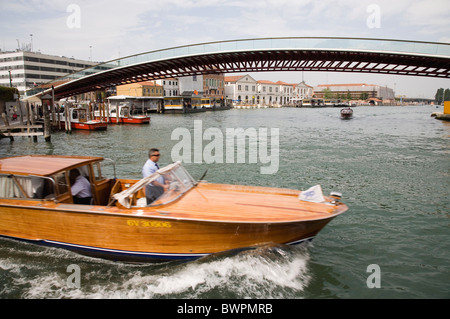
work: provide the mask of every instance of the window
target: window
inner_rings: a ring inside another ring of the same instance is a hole
[[[67,182],[66,173],[65,172],[61,172],[61,173],[54,175],[53,178],[55,182],[56,190],[56,194],[59,195],[64,194],[68,192],[68,186]]]
[[[102,176],[102,174],[100,162],[98,162],[93,164],[94,176],[95,180],[97,181],[105,179],[106,178]]]
[[[0,198],[30,198],[32,194],[32,188],[31,179],[26,177],[20,177],[11,175],[7,176],[3,174],[0,178]]]

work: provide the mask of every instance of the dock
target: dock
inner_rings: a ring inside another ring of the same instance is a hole
[[[4,125],[0,126],[0,138],[5,138],[9,137],[11,141],[13,141],[15,136],[16,137],[25,136],[37,138],[37,136],[43,136],[44,134],[43,129],[43,125],[27,125],[13,124],[11,125]]]
[[[445,101],[444,104],[444,111],[442,112],[434,112],[430,115],[433,117],[440,120],[450,121],[450,101]]]
[[[433,112],[431,115],[431,116],[437,118],[435,119],[450,121],[450,114],[446,114],[442,112]]]

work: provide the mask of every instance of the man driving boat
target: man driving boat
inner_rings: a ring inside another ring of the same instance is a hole
[[[154,181],[146,186],[145,190],[147,201],[147,205],[151,204],[154,201],[164,193],[168,189],[169,185],[161,175]],[[143,167],[142,172],[143,178],[147,177],[156,172],[159,168],[157,163],[160,158],[160,154],[159,149],[151,148],[149,151],[149,157]]]

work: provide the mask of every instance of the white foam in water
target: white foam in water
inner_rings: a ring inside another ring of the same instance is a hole
[[[146,275],[141,272],[135,273],[133,277],[122,283],[111,296],[106,290],[102,298],[108,297],[119,298],[156,298],[160,297],[189,298],[206,298],[210,297],[219,298],[277,298],[297,296],[309,284],[308,264],[309,256],[305,254],[295,254],[291,256],[283,256],[283,250],[276,251],[268,256],[262,251],[244,251],[234,256],[194,262],[176,266],[175,271],[161,275]]]
[[[96,264],[97,269],[90,269],[88,273],[82,270],[81,288],[69,288],[66,283],[68,274],[57,269],[42,270],[37,276],[18,276],[14,280],[14,287],[21,289],[21,298],[124,298],[271,298],[298,298],[310,282],[311,276],[308,270],[309,256],[307,250],[298,250],[291,248],[268,247],[239,252],[233,255],[214,256],[192,262],[180,264],[167,264],[161,268],[154,268],[150,266],[134,266],[109,263],[101,264]],[[16,272],[14,264],[4,260],[0,263],[0,269]]]

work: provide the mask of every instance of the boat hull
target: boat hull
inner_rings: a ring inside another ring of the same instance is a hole
[[[117,118],[115,117],[110,117],[108,123],[113,124],[148,124],[150,123],[150,117],[128,117],[130,118],[125,117],[121,117],[119,118],[119,122],[117,123]]]
[[[350,109],[344,109],[342,110],[341,110],[340,114],[342,119],[348,119],[352,118],[353,115],[353,111]]]
[[[45,245],[60,247],[86,255],[120,261],[147,262],[194,259],[220,252],[268,244],[295,244],[310,240],[329,222],[335,217],[304,221],[272,223],[263,222],[257,223],[186,220],[173,219],[161,216],[138,216],[125,213],[117,213],[114,207],[107,212],[104,206],[88,206],[81,208],[77,205],[61,204],[50,204],[47,208],[31,205],[27,209],[12,203],[0,206],[0,236],[19,239]]]
[[[71,125],[71,129],[80,130],[99,131],[108,129],[107,128],[107,123],[105,122],[89,121],[91,122],[80,123],[76,122],[72,122]],[[63,130],[65,127],[65,122],[61,122],[62,124]]]

